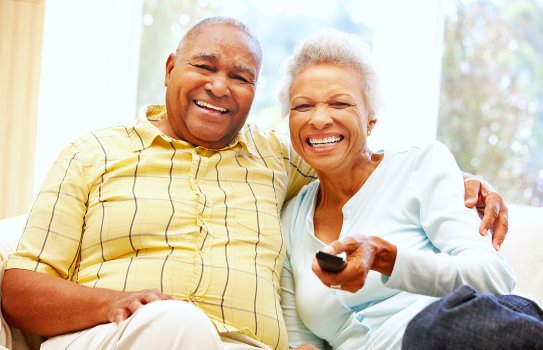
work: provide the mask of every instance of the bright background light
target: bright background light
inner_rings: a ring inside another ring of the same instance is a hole
[[[39,187],[46,172],[61,149],[74,139],[94,129],[123,124],[132,125],[138,107],[147,103],[162,103],[164,99],[164,64],[169,53],[175,50],[180,37],[191,24],[204,17],[212,15],[232,16],[246,22],[260,39],[264,50],[264,64],[249,121],[287,134],[287,125],[280,115],[275,96],[282,62],[298,40],[318,29],[332,27],[360,35],[371,49],[383,90],[383,107],[379,114],[379,123],[369,141],[371,148],[390,150],[438,138],[450,147],[462,169],[481,174],[493,183],[501,193],[519,203],[538,205],[543,203],[543,162],[540,156],[543,145],[543,80],[542,51],[539,44],[543,38],[543,12],[541,3],[527,0],[508,2],[501,0],[381,0],[278,0],[274,1],[242,0],[235,1],[203,0],[184,1],[162,0],[47,0],[46,7],[35,173],[35,191]]]

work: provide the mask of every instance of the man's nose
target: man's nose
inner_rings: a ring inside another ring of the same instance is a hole
[[[317,107],[314,112],[310,122],[311,125],[318,129],[322,129],[325,128],[333,123],[332,115],[330,113],[326,108],[321,107]]]
[[[229,96],[230,94],[230,90],[227,82],[225,78],[221,76],[214,76],[210,81],[206,83],[204,87],[207,91],[211,92],[214,96],[219,97]]]

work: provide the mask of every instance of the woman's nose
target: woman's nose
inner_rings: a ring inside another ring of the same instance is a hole
[[[332,124],[333,122],[332,116],[326,108],[316,108],[315,112],[314,112],[310,122],[311,125],[318,129],[322,129]]]
[[[211,92],[214,96],[219,97],[229,96],[230,95],[230,91],[226,80],[224,77],[223,77],[218,76],[214,77],[208,82],[204,85],[204,87],[207,91]]]

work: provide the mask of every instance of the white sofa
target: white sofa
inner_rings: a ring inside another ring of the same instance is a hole
[[[530,297],[543,305],[543,207],[535,207],[511,205],[509,209],[509,215],[510,223],[509,232],[501,250],[515,271],[518,283],[516,290],[517,294]],[[26,219],[25,215],[0,221],[0,257],[2,264],[0,264],[0,283],[3,272],[3,265],[10,252],[15,249]],[[39,348],[39,338],[10,327],[2,320],[2,327],[0,331],[0,348],[17,349],[27,350]]]

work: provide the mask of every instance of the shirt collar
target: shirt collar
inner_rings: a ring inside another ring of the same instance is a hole
[[[165,105],[150,104],[140,108],[135,125],[130,129],[128,129],[128,133],[131,139],[132,145],[134,151],[140,151],[151,146],[157,137],[161,137],[168,142],[174,141],[192,148],[195,146],[186,141],[174,139],[164,134],[154,125],[150,122],[161,120],[168,117]],[[220,150],[232,149],[240,147],[249,153],[254,156],[259,156],[247,139],[247,134],[250,134],[252,127],[245,125],[229,144]]]

